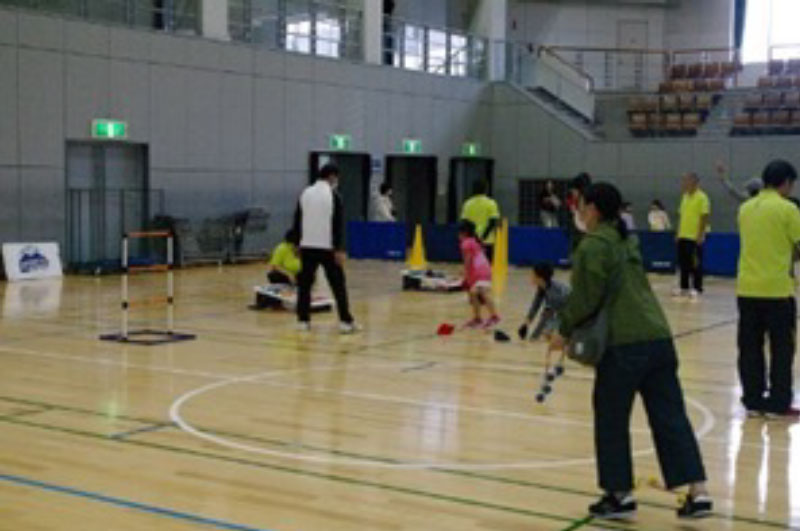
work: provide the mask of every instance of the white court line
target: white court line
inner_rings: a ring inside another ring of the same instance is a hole
[[[201,431],[184,420],[181,415],[181,409],[185,403],[198,396],[229,385],[252,382],[290,373],[317,372],[342,370],[342,367],[321,367],[286,371],[275,371],[230,379],[205,385],[182,395],[174,401],[169,411],[170,418],[183,430],[190,434],[215,444],[242,451],[282,458],[327,465],[341,465],[389,469],[412,470],[444,468],[454,470],[544,469],[557,468],[579,465],[589,465],[595,462],[594,457],[567,459],[504,463],[420,462],[411,462],[389,463],[364,459],[345,459],[328,456],[305,455],[268,449],[241,443]],[[697,433],[698,438],[702,438],[713,429],[715,422],[714,417],[710,410],[695,400],[688,398],[686,400],[700,411],[704,418],[702,427]],[[402,364],[365,365],[361,368],[374,369],[390,366],[395,368]],[[653,448],[632,452],[633,456],[647,455],[655,452]]]
[[[229,380],[243,377],[238,375],[219,373],[212,373],[194,370],[152,365],[145,365],[113,360],[71,355],[52,352],[40,351],[0,345],[0,352],[21,357],[33,357],[105,366],[126,368],[178,375],[205,378],[213,380]],[[493,368],[500,368],[519,372],[522,369],[529,369],[533,368],[520,365],[512,365],[488,364],[482,367]],[[726,439],[714,437],[708,437],[704,434],[701,438],[706,442],[710,442],[727,445],[731,442]],[[741,446],[759,449],[763,448],[763,443],[742,442]],[[701,411],[706,408],[696,401],[687,397],[686,400]],[[790,448],[771,445],[770,449],[774,451],[790,452]],[[589,380],[591,376],[582,374],[578,378]],[[703,429],[697,431],[698,435],[704,433]],[[512,411],[509,415],[516,415]],[[530,374],[536,374],[532,370]],[[288,374],[286,371],[280,374]]]

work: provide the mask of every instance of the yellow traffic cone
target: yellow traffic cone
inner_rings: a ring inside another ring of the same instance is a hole
[[[508,272],[508,219],[503,219],[499,228],[496,233],[493,262],[492,267],[492,284],[496,295],[503,293],[506,287]]]
[[[427,266],[421,226],[418,224],[415,229],[415,235],[412,249],[408,259],[408,266],[409,270],[426,270]]]

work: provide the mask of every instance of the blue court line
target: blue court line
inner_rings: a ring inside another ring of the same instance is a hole
[[[146,426],[123,432],[121,432],[110,435],[110,438],[115,439],[123,439],[130,436],[143,433],[147,433],[157,431],[166,428],[174,427],[176,425],[173,423],[157,423],[159,424],[146,425]]]
[[[0,474],[0,481],[59,493],[125,508],[153,514],[160,516],[191,522],[215,528],[233,531],[271,531],[266,529],[237,524],[198,515],[155,506],[82,490],[39,481],[19,476],[4,474]]]

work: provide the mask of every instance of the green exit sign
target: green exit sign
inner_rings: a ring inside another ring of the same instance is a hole
[[[334,134],[330,136],[329,141],[329,145],[332,150],[341,151],[346,151],[351,149],[352,143],[352,139],[350,135],[342,134]]]
[[[465,142],[462,147],[462,152],[464,156],[471,157],[475,157],[479,156],[481,151],[481,147],[479,143],[469,142]]]
[[[102,119],[97,119],[92,121],[92,137],[99,139],[123,139],[127,137],[127,122]]]
[[[410,154],[418,154],[422,153],[422,141],[418,139],[403,139],[402,144],[402,149],[403,153]]]

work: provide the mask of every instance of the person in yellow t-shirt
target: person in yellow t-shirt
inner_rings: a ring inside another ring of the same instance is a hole
[[[740,206],[738,218],[741,242],[737,282],[738,309],[739,313],[738,336],[739,355],[738,366],[743,395],[741,400],[749,415],[800,416],[800,410],[792,408],[793,392],[793,362],[796,345],[797,316],[794,279],[792,278],[794,253],[800,243],[800,211],[788,198],[797,177],[796,169],[787,161],[775,160],[766,167],[762,176],[765,188],[757,195]],[[764,356],[764,344],[769,337],[770,353],[768,384]]]
[[[297,276],[301,269],[301,262],[298,250],[299,238],[297,232],[292,229],[287,232],[282,242],[273,250],[268,267],[269,267],[267,277],[270,283],[275,284],[282,284],[295,285]]]
[[[683,193],[679,211],[679,223],[677,236],[678,258],[680,273],[680,285],[674,292],[675,297],[688,295],[692,300],[696,300],[703,291],[703,246],[708,228],[711,209],[708,197],[699,185],[699,176],[691,171],[683,176],[682,183]]]
[[[486,254],[490,261],[493,259],[493,250],[495,241],[496,231],[499,226],[500,220],[500,212],[496,201],[491,198],[487,195],[487,191],[488,187],[486,181],[480,180],[474,183],[473,188],[473,196],[465,202],[462,208],[461,219],[471,221],[475,226],[475,232],[484,248]]]

